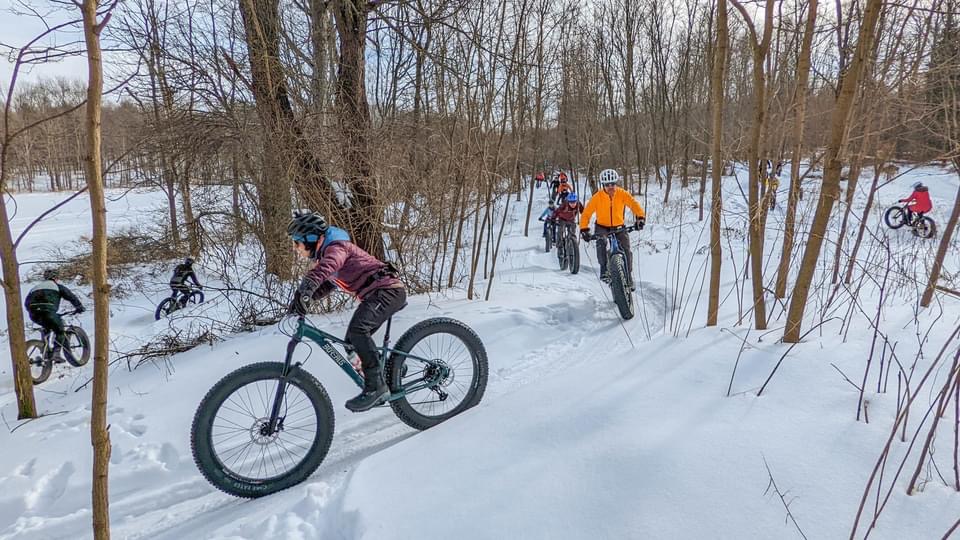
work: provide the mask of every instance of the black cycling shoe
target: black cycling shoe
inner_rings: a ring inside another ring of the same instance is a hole
[[[390,395],[390,391],[380,376],[379,370],[364,370],[364,387],[360,394],[349,400],[345,403],[345,407],[352,412],[361,412],[366,411],[384,402]]]

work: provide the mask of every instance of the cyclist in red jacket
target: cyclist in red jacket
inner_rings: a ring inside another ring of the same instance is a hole
[[[908,211],[919,214],[918,219],[922,217],[926,213],[933,209],[928,189],[922,182],[917,182],[912,185],[914,191],[908,198],[899,200],[899,202],[906,203]]]

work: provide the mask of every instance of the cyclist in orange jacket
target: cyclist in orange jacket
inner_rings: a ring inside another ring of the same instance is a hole
[[[635,218],[636,227],[641,230],[645,223],[645,214],[638,201],[628,192],[617,185],[620,179],[619,175],[614,169],[606,169],[600,173],[599,183],[602,189],[593,195],[581,214],[580,229],[583,239],[588,242],[591,238],[589,226],[591,217],[596,214],[595,229],[597,236],[597,255],[600,266],[601,280],[608,283],[610,278],[607,266],[607,251],[605,234],[612,229],[623,226],[626,208],[630,208]],[[616,234],[616,239],[626,254],[628,274],[628,286],[633,289],[632,255],[629,238],[627,231],[621,231]]]
[[[569,182],[565,174],[561,172],[560,176],[558,179],[559,183],[554,194],[555,202],[558,206],[563,204],[569,194],[574,192],[572,185]]]

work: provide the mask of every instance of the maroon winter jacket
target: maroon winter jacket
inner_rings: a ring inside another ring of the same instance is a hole
[[[568,202],[564,202],[554,211],[553,218],[557,220],[568,222],[575,222],[579,214],[583,211],[583,207],[582,203],[578,201],[575,205],[571,207]]]
[[[386,272],[387,265],[351,242],[346,232],[336,227],[330,227],[326,233],[323,245],[317,251],[317,260],[312,268],[307,274],[301,287],[302,292],[313,288],[315,298],[326,296],[338,286],[343,290],[362,299],[375,289],[404,287],[397,277]]]

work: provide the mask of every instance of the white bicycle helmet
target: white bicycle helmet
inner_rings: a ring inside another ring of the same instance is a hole
[[[601,186],[605,186],[609,185],[618,184],[620,180],[620,177],[616,170],[612,169],[606,169],[601,171],[599,175],[599,182]]]

